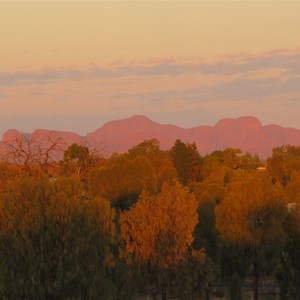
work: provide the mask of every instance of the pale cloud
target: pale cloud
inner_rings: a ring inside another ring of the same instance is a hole
[[[296,112],[300,110],[300,50],[291,51],[281,50],[266,53],[254,54],[243,54],[219,58],[213,62],[199,62],[169,58],[161,58],[130,62],[118,61],[102,67],[92,64],[85,69],[80,69],[73,66],[57,69],[5,72],[0,72],[0,85],[1,89],[0,100],[1,114],[0,133],[11,127],[24,124],[24,129],[44,127],[65,130],[73,130],[83,134],[98,127],[108,120],[121,118],[136,114],[143,114],[158,121],[178,124],[185,127],[214,122],[223,117],[235,117],[246,114],[253,114],[266,123],[276,117],[271,123],[281,120],[281,124],[300,128],[299,119]]]
[[[273,77],[261,79],[250,79],[246,77],[242,77],[232,80],[223,81],[211,86],[203,86],[187,89],[179,89],[167,90],[156,92],[152,92],[150,91],[142,93],[122,93],[113,95],[115,99],[128,99],[132,98],[141,99],[141,101],[161,101],[173,99],[181,99],[185,102],[196,101],[201,102],[219,100],[221,99],[234,101],[243,100],[255,101],[267,96],[277,95],[287,93],[300,93],[300,75],[286,80],[282,80],[278,77]]]
[[[296,92],[300,92],[300,77],[296,77],[286,80],[282,80],[278,77],[273,77],[261,79],[250,79],[243,77],[245,78],[239,78],[229,82],[225,82],[219,85],[216,85],[211,96],[210,96],[212,100],[216,96],[224,99],[233,100],[246,99],[250,101],[254,101],[259,99],[263,97],[282,94],[287,93]]]
[[[299,106],[300,102],[300,95],[297,96],[299,97],[294,97],[286,100],[286,106],[290,106],[292,107]]]
[[[47,96],[46,97],[50,96],[50,93],[41,91],[35,91],[30,94],[32,97],[43,97]]]
[[[24,83],[46,83],[56,81],[63,81],[61,80],[74,81],[83,80],[91,78],[100,77],[108,78],[116,76],[117,72],[112,71],[97,67],[92,69],[85,70],[67,69],[55,70],[47,69],[49,70],[32,71],[0,72],[0,85],[10,85]]]
[[[255,56],[251,55],[242,55],[230,58],[224,58],[212,63],[194,62],[188,62],[176,61],[172,59],[155,59],[142,63],[134,62],[126,65],[120,62],[114,63],[108,67],[100,67],[96,65],[92,65],[86,69],[67,68],[61,69],[48,69],[37,71],[28,71],[0,72],[0,85],[2,86],[23,83],[45,83],[64,80],[71,81],[87,80],[94,78],[122,78],[130,76],[140,77],[149,76],[178,76],[187,74],[227,75],[241,74],[271,69],[280,69],[284,70],[286,74],[300,74],[300,51],[288,52],[290,53],[280,52],[271,52]]]
[[[7,94],[1,94],[0,92],[0,100],[6,100],[10,98],[11,96]]]

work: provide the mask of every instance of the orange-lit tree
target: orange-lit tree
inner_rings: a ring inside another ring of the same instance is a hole
[[[4,162],[0,162],[0,192],[2,192],[8,187],[12,184],[13,184],[15,180],[16,180],[22,176],[22,174],[21,170],[17,165],[13,164],[3,161]]]
[[[149,193],[143,193],[138,201],[129,211],[122,213],[120,217],[121,233],[121,237],[124,242],[123,256],[129,264],[138,264],[146,271],[153,272],[157,271],[161,276],[161,289],[162,299],[166,299],[167,275],[169,271],[179,265],[179,263],[186,259],[190,247],[193,241],[193,232],[198,220],[196,198],[177,182],[173,185],[166,184],[157,196],[150,195]]]
[[[258,300],[258,294],[259,278],[268,262],[275,259],[281,248],[285,239],[285,234],[283,228],[283,223],[285,219],[287,211],[285,195],[280,185],[273,185],[270,178],[264,172],[258,171],[249,175],[242,181],[231,185],[225,198],[216,208],[216,227],[224,241],[237,246],[245,246],[251,249],[251,258],[253,270],[254,286],[254,299]]]
[[[290,180],[292,172],[300,169],[300,147],[289,145],[283,145],[285,146],[278,147],[273,149],[272,156],[267,159],[267,167],[274,180],[279,182],[286,186]]]
[[[279,279],[281,287],[281,299],[300,299],[300,227],[300,171],[296,171],[292,173],[290,180],[286,186],[286,190],[288,198],[288,215],[285,228],[288,236],[288,242],[282,256],[280,268],[278,268],[277,277]]]

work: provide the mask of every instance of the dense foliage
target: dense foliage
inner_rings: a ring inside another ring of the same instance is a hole
[[[281,299],[300,299],[300,147],[286,146],[274,149],[272,156],[263,163],[256,155],[244,154],[238,149],[219,150],[202,157],[194,144],[186,144],[178,139],[169,151],[162,151],[156,139],[145,141],[121,155],[116,154],[109,158],[102,158],[89,150],[87,146],[74,144],[65,149],[63,158],[59,163],[50,157],[54,146],[49,138],[49,148],[32,154],[34,148],[26,147],[26,157],[34,157],[34,160],[15,159],[23,143],[16,143],[11,158],[0,162],[0,299],[139,299],[146,296],[164,300],[172,297],[180,299],[209,299],[214,293],[225,294],[231,299],[242,299],[244,281],[253,287],[253,297],[258,300],[262,292],[262,281],[269,280],[274,288],[278,287]]]

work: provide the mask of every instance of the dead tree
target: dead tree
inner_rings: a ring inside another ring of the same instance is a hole
[[[66,146],[61,137],[55,138],[54,139],[52,131],[50,134],[44,136],[40,139],[38,139],[33,136],[28,136],[20,134],[16,135],[14,139],[10,142],[6,142],[7,148],[7,152],[6,157],[8,161],[16,164],[22,167],[24,171],[32,174],[35,169],[42,172],[46,172],[51,164],[60,156],[61,156]]]

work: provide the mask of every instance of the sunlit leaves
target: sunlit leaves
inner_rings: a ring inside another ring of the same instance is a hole
[[[273,150],[272,156],[267,159],[267,166],[269,171],[273,178],[281,183],[285,186],[289,181],[291,177],[292,172],[300,169],[300,147],[297,147],[289,145],[286,145],[281,147],[275,148]]]
[[[124,257],[130,262],[137,262],[143,264],[149,261],[151,265],[164,269],[178,263],[182,260],[193,240],[193,230],[198,221],[197,212],[197,204],[194,196],[181,186],[177,182],[174,186],[168,185],[164,186],[161,193],[156,196],[144,193],[134,207],[127,212],[123,213],[120,218],[121,228],[121,236],[125,243]]]
[[[286,214],[286,203],[283,191],[280,186],[274,186],[266,174],[257,171],[245,178],[245,180],[234,185],[228,192],[225,198],[216,209],[216,227],[224,239],[231,242],[239,244],[248,244],[257,247],[261,247],[264,243],[277,241],[283,236],[282,223]]]

